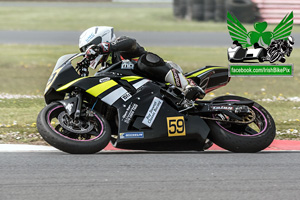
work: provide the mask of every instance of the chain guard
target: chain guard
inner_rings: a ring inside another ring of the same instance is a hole
[[[58,115],[58,120],[61,126],[68,131],[73,132],[71,133],[81,134],[85,134],[90,132],[94,129],[94,125],[89,121],[84,123],[80,120],[77,121],[79,122],[76,122],[64,111]]]

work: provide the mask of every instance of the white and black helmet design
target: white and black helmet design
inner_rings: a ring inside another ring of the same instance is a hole
[[[113,27],[105,26],[94,26],[96,27],[92,27],[86,30],[80,35],[79,42],[79,48],[81,52],[85,52],[86,49],[91,45],[97,45],[103,42],[111,42],[115,40],[116,38],[115,34],[114,33],[114,29]]]
[[[287,39],[289,46],[293,46],[295,41],[294,42],[294,38],[291,36],[290,35]]]

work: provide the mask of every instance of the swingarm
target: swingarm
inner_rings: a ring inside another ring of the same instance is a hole
[[[255,114],[253,110],[251,108],[255,102],[251,101],[238,101],[232,102],[216,101],[210,102],[212,101],[197,101],[195,105],[195,108],[188,111],[189,114],[196,115],[194,114],[199,115],[202,119],[206,119],[215,121],[219,121],[223,122],[241,124],[247,124],[252,123],[255,119]]]

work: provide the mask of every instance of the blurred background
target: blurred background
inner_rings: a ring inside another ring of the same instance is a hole
[[[89,27],[98,25],[114,26],[117,36],[125,35],[134,38],[149,51],[155,52],[166,60],[171,60],[177,63],[187,72],[198,69],[206,65],[221,66],[228,66],[227,49],[232,43],[227,29],[226,16],[227,11],[231,12],[241,21],[248,31],[254,30],[253,23],[259,21],[268,21],[267,31],[272,31],[288,12],[294,11],[294,24],[292,34],[295,38],[295,48],[291,55],[286,62],[294,64],[294,77],[236,77],[225,87],[207,94],[206,100],[220,95],[233,94],[243,96],[254,100],[263,105],[274,117],[277,127],[277,138],[299,139],[300,125],[300,73],[299,69],[300,55],[298,44],[300,40],[299,16],[300,4],[298,0],[163,0],[92,0],[86,1],[66,0],[62,1],[56,0],[24,1],[0,0],[0,114],[0,143],[43,143],[36,129],[35,121],[39,112],[45,105],[43,98],[43,92],[48,79],[58,58],[64,54],[75,53],[79,52],[78,45],[79,35]]]
[[[281,16],[283,16],[292,11],[294,11],[294,23],[299,25],[300,21],[300,2],[297,0],[284,0],[286,1],[278,0],[174,0],[173,5],[174,15],[179,18],[190,20],[204,21],[208,21],[210,20],[218,22],[222,22],[226,21],[226,15],[227,11],[232,13],[242,22],[251,23],[261,21],[266,21],[269,23],[277,23],[282,20]]]

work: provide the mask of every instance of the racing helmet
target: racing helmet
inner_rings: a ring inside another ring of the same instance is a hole
[[[287,39],[288,45],[292,47],[294,44],[294,38],[291,36],[290,35]]]
[[[113,27],[105,26],[95,26],[86,30],[80,35],[79,42],[79,48],[81,52],[85,52],[88,47],[92,45],[97,45],[103,42],[111,42],[115,40],[116,38],[115,34],[114,33],[114,29]]]

